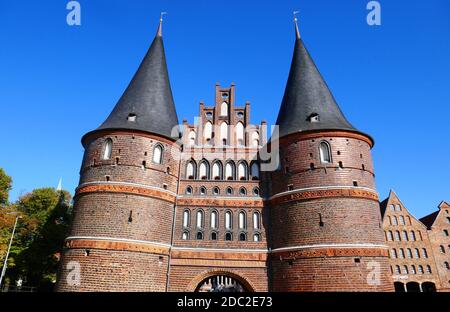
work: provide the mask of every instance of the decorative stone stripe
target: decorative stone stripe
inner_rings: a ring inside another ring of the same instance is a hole
[[[82,138],[82,143],[84,147],[88,139],[96,139],[96,138],[108,135],[110,136],[123,135],[136,136],[145,137],[153,140],[171,145],[179,149],[181,149],[179,142],[175,139],[165,137],[160,135],[138,130],[132,129],[134,130],[119,130],[103,129],[98,130],[94,130],[85,134]]]
[[[378,202],[378,194],[368,189],[359,189],[353,188],[349,189],[343,188],[337,188],[335,189],[328,189],[306,190],[300,190],[294,191],[284,194],[277,196],[272,197],[270,200],[271,204],[275,205],[292,201],[304,200],[326,198],[337,197],[341,197],[362,198],[372,200]]]
[[[116,240],[94,239],[72,239],[68,238],[65,242],[65,247],[71,249],[98,249],[120,251],[128,251],[137,252],[158,254],[163,255],[168,255],[170,248],[154,243],[149,242],[149,243],[132,242]]]
[[[263,199],[248,199],[242,198],[244,199],[230,198],[193,198],[179,197],[177,200],[177,205],[182,206],[193,206],[197,207],[202,206],[227,206],[240,207],[259,208],[263,208],[264,204]]]
[[[373,139],[367,135],[360,133],[352,132],[348,131],[324,131],[310,132],[305,132],[293,133],[289,135],[283,137],[279,139],[280,144],[287,144],[294,143],[300,140],[305,140],[309,139],[329,137],[333,138],[334,137],[338,137],[351,138],[363,141],[369,144],[372,149],[374,143]]]
[[[263,252],[245,252],[247,253],[239,252],[234,251],[236,250],[223,251],[219,252],[213,251],[205,251],[185,250],[181,250],[177,249],[172,251],[171,256],[174,259],[198,259],[221,260],[228,260],[251,261],[267,261],[267,251]]]
[[[190,266],[213,267],[224,267],[229,268],[233,267],[248,268],[267,268],[267,265],[265,261],[246,261],[224,260],[216,260],[206,259],[208,260],[200,259],[177,259],[171,258],[170,265],[177,266]]]
[[[293,251],[284,251],[282,250],[278,251],[272,250],[271,255],[272,258],[277,258],[281,260],[292,260],[306,258],[336,257],[388,257],[388,250],[384,248],[373,248],[375,247],[368,248],[356,247],[352,248],[334,247],[327,247],[325,248],[311,248],[301,249]]]
[[[75,196],[87,193],[99,193],[103,192],[112,193],[122,193],[138,195],[155,198],[166,201],[171,203],[175,203],[176,196],[164,191],[155,189],[147,188],[142,187],[134,185],[118,184],[108,184],[83,185],[77,188]]]

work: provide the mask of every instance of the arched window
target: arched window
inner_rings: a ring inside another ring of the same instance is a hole
[[[404,216],[399,216],[400,225],[405,225],[405,221]]]
[[[212,138],[212,123],[208,121],[208,122],[205,123],[204,130],[204,141],[206,142],[210,142]]]
[[[409,274],[408,266],[406,265],[404,265],[403,268],[403,273],[405,274]]]
[[[233,195],[233,189],[231,187],[227,187],[226,191],[226,195],[230,196]]]
[[[217,219],[217,213],[216,211],[212,211],[211,214],[210,225],[212,229],[214,229],[218,228],[217,221],[218,217]]]
[[[232,234],[230,233],[226,233],[225,236],[225,240],[228,241],[232,241]]]
[[[106,160],[107,160],[111,159],[112,151],[112,147],[113,143],[112,139],[108,138],[105,141],[104,148],[103,159]]]
[[[187,186],[185,192],[186,195],[192,195],[193,191],[192,187],[191,186]]]
[[[228,141],[228,124],[226,122],[222,122],[220,126],[220,139],[224,146],[225,145],[226,145]]]
[[[392,249],[391,252],[391,258],[395,258],[393,259],[397,258],[397,253],[396,249]]]
[[[243,146],[245,142],[244,135],[244,126],[242,122],[238,122],[236,125],[235,129],[236,135],[236,139],[237,145]]]
[[[320,159],[322,163],[331,163],[331,153],[329,144],[325,141],[322,141],[319,146],[319,149]]]
[[[252,147],[258,147],[260,143],[259,137],[259,133],[257,131],[253,131],[251,137]]]
[[[196,224],[197,228],[203,228],[203,222],[204,222],[203,220],[204,214],[202,210],[198,210],[197,213],[197,217]]]
[[[416,241],[415,231],[414,233],[413,229],[410,233],[410,235],[411,241]]]
[[[244,212],[242,210],[239,214],[239,229],[245,229],[246,227],[246,216]]]
[[[200,195],[206,195],[207,194],[206,187],[202,186],[200,188]]]
[[[399,257],[399,258],[404,259],[405,257],[405,253],[403,248],[398,249],[400,250]]]
[[[251,172],[252,180],[258,180],[259,178],[259,166],[257,162],[253,162],[251,166]]]
[[[443,231],[445,236],[449,236],[449,233],[447,229],[444,229]]]
[[[197,240],[203,240],[203,233],[199,231],[196,236]]]
[[[433,273],[432,272],[431,267],[432,266],[428,265],[426,267],[426,272],[429,274]]]
[[[392,221],[390,216],[386,217],[388,218],[388,221],[389,225],[392,225]]]
[[[261,241],[261,235],[259,233],[255,233],[253,236],[253,241],[256,242],[257,242]]]
[[[239,195],[241,196],[245,196],[247,193],[246,189],[243,187],[242,186],[239,190]]]
[[[445,268],[448,270],[450,270],[450,266],[449,262],[446,261],[444,264],[445,264]]]
[[[214,187],[213,190],[213,195],[217,195],[216,196],[220,194],[220,189],[218,187]]]
[[[426,248],[422,248],[422,254],[424,258],[428,258],[428,256]]]
[[[246,238],[246,234],[244,233],[240,233],[239,238],[240,241],[246,241],[247,239]]]
[[[195,179],[195,164],[193,160],[192,160],[188,162],[186,168],[186,178],[189,179]]]
[[[215,180],[221,180],[222,178],[222,165],[219,161],[215,161],[212,168],[212,178]]]
[[[211,235],[211,240],[217,240],[217,233],[216,232],[212,232]]]
[[[415,248],[415,256],[416,258],[420,258],[420,253],[418,248]]]
[[[397,217],[395,216],[393,216],[392,219],[392,224],[394,225],[398,225]]]
[[[195,146],[196,138],[196,132],[193,130],[192,129],[189,133],[189,138],[188,136],[189,141],[189,145],[193,146],[194,144]]]
[[[397,274],[401,274],[400,266],[398,265],[396,265],[396,272]]]
[[[410,248],[407,248],[407,253],[409,259],[410,257],[410,260],[413,256],[412,251]]]
[[[445,253],[445,249],[443,245],[440,245],[440,251],[441,253]]]
[[[418,269],[419,274],[424,274],[423,266],[421,264],[420,266],[419,264]]]
[[[260,191],[258,187],[255,187],[253,190],[253,195],[255,196],[259,196],[260,195]]]
[[[189,238],[189,233],[186,231],[185,230],[182,234],[182,240],[188,240]]]
[[[225,214],[225,228],[228,229],[232,229],[232,213],[229,211],[228,210]]]
[[[184,210],[183,215],[183,227],[188,227],[190,223],[190,211],[188,210]]]
[[[226,180],[234,180],[234,175],[235,167],[233,162],[231,161],[229,162],[227,162],[225,168],[225,176]]]
[[[199,175],[200,179],[204,180],[208,180],[209,178],[209,165],[207,161],[205,160],[204,160],[200,163],[199,170]]]
[[[388,231],[387,234],[387,240],[389,241],[393,241],[393,235],[392,231]]]
[[[238,180],[246,180],[247,178],[247,166],[245,162],[240,162],[238,166]]]
[[[225,102],[224,101],[221,105],[220,114],[222,116],[227,116],[228,114],[228,104]]]
[[[153,151],[153,162],[157,164],[161,164],[162,163],[162,159],[163,147],[160,145],[156,145]]]
[[[258,212],[254,212],[253,215],[253,228],[256,230],[261,228],[260,219],[260,214]]]
[[[401,241],[400,233],[401,232],[397,231],[395,233],[395,240],[397,241]]]
[[[403,240],[405,241],[409,241],[409,239],[407,231],[404,231],[402,232],[403,236]]]
[[[415,265],[412,265],[411,268],[411,272],[412,274],[416,274],[416,272],[417,274]]]

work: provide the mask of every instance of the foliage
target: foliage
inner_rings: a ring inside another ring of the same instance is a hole
[[[52,188],[39,188],[19,198],[15,204],[9,208],[18,213],[21,217],[18,223],[14,240],[8,260],[7,278],[11,283],[19,279],[23,280],[23,285],[38,287],[42,291],[51,290],[53,281],[55,281],[59,254],[61,250],[67,233],[70,221],[71,205],[70,207],[71,195],[66,191],[57,191]],[[10,217],[6,217],[3,212],[5,223],[11,224]]]
[[[7,204],[8,203],[8,199],[9,191],[11,190],[12,186],[12,178],[6,174],[6,173],[1,167],[0,169],[0,207]]]

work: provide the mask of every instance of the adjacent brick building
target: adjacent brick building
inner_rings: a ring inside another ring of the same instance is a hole
[[[439,210],[419,220],[410,213],[392,190],[389,195],[380,205],[383,218],[383,226],[386,242],[389,247],[390,267],[396,292],[415,292],[450,291],[450,247],[448,233],[450,226],[449,204],[442,202],[439,206]]]
[[[160,24],[155,39],[131,82],[107,119],[99,128],[86,134],[82,139],[85,152],[80,172],[80,183],[76,190],[73,223],[62,256],[57,285],[57,291],[393,291],[394,286],[389,268],[388,247],[384,239],[378,196],[375,187],[371,150],[374,142],[370,136],[356,129],[347,121],[305,47],[296,26],[296,38],[291,68],[277,121],[279,131],[272,134],[269,141],[265,122],[255,126],[250,123],[250,104],[237,106],[234,83],[229,88],[216,85],[214,101],[210,106],[200,102],[199,117],[192,125],[185,120],[179,128],[167,68]]]

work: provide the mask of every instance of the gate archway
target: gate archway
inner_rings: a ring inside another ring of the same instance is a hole
[[[239,275],[235,273],[227,271],[210,271],[202,274],[193,279],[189,285],[187,289],[188,291],[201,292],[255,292],[254,288],[246,278]]]

